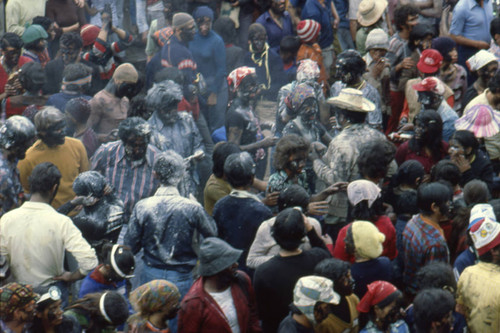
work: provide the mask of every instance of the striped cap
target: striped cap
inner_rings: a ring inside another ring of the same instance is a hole
[[[340,301],[340,295],[333,290],[333,282],[326,278],[318,276],[307,276],[299,279],[294,288],[294,294],[293,303],[311,322],[315,323],[314,314],[314,307],[317,302],[322,302],[337,305]]]
[[[321,26],[318,22],[315,21],[310,19],[306,19],[299,22],[297,26],[297,34],[300,39],[304,42],[309,42],[311,41],[318,36],[319,32],[320,32]]]

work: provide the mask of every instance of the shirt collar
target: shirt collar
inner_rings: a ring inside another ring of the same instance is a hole
[[[119,140],[120,144],[118,155],[118,161],[120,161],[120,163],[123,159],[127,159],[125,157],[125,148],[123,142],[124,141]],[[153,167],[153,163],[155,162],[151,160],[150,151],[150,144],[148,144],[148,145],[145,157],[145,161],[148,166]],[[144,165],[144,163],[141,163],[140,166]],[[132,164],[131,160],[130,163]]]
[[[169,186],[161,185],[158,189],[155,194],[155,196],[180,196],[180,194],[177,188],[173,186]]]
[[[22,204],[24,205],[20,206],[24,208],[33,209],[48,210],[55,211],[55,209],[50,205],[45,203],[37,202],[27,201]]]
[[[233,189],[230,193],[229,195],[236,198],[250,198],[255,200],[259,202],[261,202],[260,198],[257,196],[247,191],[243,190],[241,190]]]

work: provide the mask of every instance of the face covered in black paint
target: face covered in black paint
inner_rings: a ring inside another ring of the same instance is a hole
[[[217,284],[220,289],[224,288],[230,285],[236,278],[238,264],[234,263],[233,265],[222,271],[217,274],[218,279],[217,280]]]
[[[123,141],[125,149],[126,158],[132,161],[139,161],[144,160],[147,152],[148,141],[146,137],[135,135],[131,135],[130,137]]]
[[[190,23],[189,24],[189,25],[180,29],[180,36],[183,42],[188,42],[193,40],[196,30],[194,21]]]
[[[306,166],[306,162],[308,157],[308,155],[307,151],[301,151],[303,152],[298,152],[290,155],[287,163],[286,166],[287,171],[292,175],[298,175],[302,172],[304,167]]]
[[[267,37],[266,33],[258,33],[254,35],[253,35],[251,39],[250,40],[251,45],[254,52],[259,53],[264,51],[266,40],[267,42]]]
[[[77,48],[74,46],[61,46],[60,50],[64,64],[66,65],[70,64],[75,63],[78,58],[79,55],[81,50]]]
[[[29,147],[30,147],[31,143],[31,141],[25,141],[17,143],[9,149],[9,155],[12,159],[12,160],[16,159],[21,160],[25,158],[26,152]]]
[[[64,119],[55,123],[51,126],[45,131],[39,132],[39,136],[44,143],[50,147],[54,147],[58,145],[61,145],[65,143],[66,127],[66,122]]]
[[[239,86],[237,91],[237,95],[240,99],[242,103],[242,104],[247,105],[249,104],[251,100],[253,100],[257,97],[259,90],[257,82],[257,79],[255,75],[249,75],[242,79],[242,81]]]
[[[440,106],[443,99],[444,98],[440,95],[430,91],[418,91],[418,102],[420,102],[424,110],[432,110],[437,111]]]
[[[208,17],[201,17],[196,20],[197,21],[198,31],[201,36],[207,36],[209,33],[212,27],[212,20]]]
[[[138,93],[140,89],[139,87],[139,83],[129,82],[123,82],[119,84],[118,84],[116,88],[115,95],[116,97],[121,98],[126,97],[130,99],[134,97]]]
[[[312,126],[312,125],[316,119],[317,115],[319,111],[318,108],[318,104],[315,98],[307,98],[300,107],[299,112],[300,117],[301,121],[304,125],[308,127]]]
[[[335,66],[336,68],[336,79],[349,86],[354,84],[358,82],[359,80],[359,76],[355,73],[352,72],[348,70],[348,66],[345,65],[342,60],[338,60]]]
[[[34,51],[39,53],[44,51],[45,47],[46,47],[46,43],[45,39],[40,39],[37,44],[33,47]]]
[[[4,58],[4,61],[7,66],[11,68],[17,66],[21,53],[21,49],[19,49],[12,47],[6,47],[5,50],[2,50],[2,54]]]

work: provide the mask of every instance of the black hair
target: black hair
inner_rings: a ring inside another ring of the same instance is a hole
[[[301,45],[300,38],[296,36],[292,35],[289,35],[282,38],[279,48],[280,52],[288,52],[293,54],[296,55]]]
[[[128,275],[133,273],[135,266],[135,258],[129,246],[119,245],[115,253],[114,257],[116,264],[121,271]],[[103,263],[112,266],[113,271],[114,268],[111,263],[111,253],[113,248],[115,244],[108,242],[104,243],[101,249],[101,255],[100,257]]]
[[[176,83],[181,86],[185,85],[184,84],[184,77],[181,71],[176,67],[166,67],[164,68],[163,68],[159,71],[155,73],[153,82],[158,83],[166,80],[170,80]]]
[[[488,86],[489,90],[493,93],[499,93],[500,91],[500,71],[497,71],[492,79],[489,81]]]
[[[463,191],[464,195],[464,200],[467,205],[472,205],[480,203],[487,203],[490,197],[489,190],[487,184],[483,181],[478,179],[474,179],[465,184]]]
[[[33,61],[27,63],[22,66],[19,75],[19,80],[24,89],[32,93],[38,93],[42,88],[45,82],[45,73],[41,64]]]
[[[451,139],[456,141],[465,148],[472,148],[472,153],[475,153],[479,146],[479,143],[473,132],[472,132],[465,130],[457,130],[453,135]]]
[[[72,186],[73,190],[77,196],[90,196],[98,198],[103,198],[105,194],[105,190],[107,183],[106,179],[103,175],[96,171],[87,171],[79,174],[75,179]]]
[[[397,214],[402,214],[413,215],[418,214],[419,211],[417,203],[417,190],[409,190],[401,193],[397,199],[394,209]]]
[[[415,41],[424,39],[424,38],[428,36],[435,37],[435,33],[433,27],[427,24],[418,23],[420,24],[415,25],[411,31],[409,36],[408,47],[411,51],[414,51],[417,47],[417,45],[415,45]]]
[[[276,218],[275,222],[271,229],[271,232],[273,237],[279,246],[285,250],[291,251],[297,249],[302,242],[302,238],[306,235],[306,231],[303,216],[300,210],[293,208],[287,208],[279,213]]]
[[[488,200],[488,204],[490,204],[493,208],[494,213],[497,220],[500,218],[500,199],[493,199],[489,201]]]
[[[409,5],[402,5],[397,7],[394,12],[394,23],[398,31],[402,30],[403,26],[405,26],[409,16],[418,15],[420,12],[418,8],[412,5],[408,4]]]
[[[378,303],[371,307],[369,313],[360,313],[359,320],[359,327],[365,327],[369,320],[375,321],[376,317],[374,309],[375,305],[376,306],[381,309],[386,307],[395,301],[396,301],[396,307],[401,307],[403,304],[403,295],[400,290],[396,290],[384,299]]]
[[[129,110],[128,117],[139,117],[145,120],[147,120],[150,118],[151,114],[147,106],[146,99],[146,95],[144,94],[138,94],[132,98],[130,102],[130,106]]]
[[[224,174],[227,180],[232,187],[235,188],[248,186],[252,184],[255,174],[255,164],[252,157],[246,152],[239,153],[235,153],[228,156],[224,164]]]
[[[224,164],[228,156],[232,154],[242,152],[238,145],[230,142],[218,142],[214,147],[212,158],[213,162],[213,166],[212,170],[214,175],[219,178],[222,178],[224,174]]]
[[[452,193],[449,187],[443,184],[436,182],[432,182],[434,183],[421,184],[417,191],[417,204],[421,214],[428,215],[432,215],[433,213],[431,206],[434,203],[439,206],[445,204],[452,199]]]
[[[434,322],[440,322],[454,310],[455,304],[455,300],[451,293],[445,290],[436,288],[424,290],[418,293],[414,300],[413,306],[414,312],[414,319],[416,331],[418,333],[430,332]]]
[[[360,112],[352,111],[335,107],[336,112],[340,113],[341,114],[352,124],[361,124],[365,122],[367,116],[367,112]]]
[[[4,50],[9,47],[12,47],[16,49],[21,49],[24,45],[24,44],[21,38],[16,34],[11,32],[6,32],[0,39],[0,47],[3,51]]]
[[[129,314],[128,304],[124,297],[115,291],[105,291],[103,292],[91,293],[78,300],[67,308],[66,310],[74,309],[78,313],[82,312],[86,315],[90,317],[93,326],[87,330],[90,331],[108,326],[111,325],[103,316],[100,310],[100,301],[104,294],[106,294],[104,301],[104,308],[107,315],[112,322],[113,327],[119,326],[125,323],[128,318]]]
[[[137,137],[142,137],[149,141],[151,134],[151,129],[148,123],[144,119],[137,117],[132,117],[124,119],[119,125],[118,132],[119,138],[124,142],[128,140],[128,138],[132,136]]]
[[[407,160],[399,166],[398,171],[395,178],[397,185],[409,185],[413,186],[417,185],[416,182],[419,177],[421,181],[425,173],[425,169],[419,161],[415,160]]]
[[[443,152],[442,143],[441,145],[442,137],[442,132],[443,124],[442,119],[438,113],[430,110],[425,110],[415,117],[415,125],[417,122],[422,123],[425,128],[427,128],[427,133],[420,138],[418,141],[414,135],[409,142],[409,147],[411,151],[415,152],[419,152],[422,148],[426,148],[430,149],[431,153],[432,159],[436,162],[440,160]]]
[[[304,212],[306,212],[310,199],[310,197],[306,190],[301,186],[296,184],[292,184],[280,192],[278,199],[278,210],[282,211],[287,208],[296,207],[301,207]]]
[[[490,24],[490,34],[493,39],[496,34],[500,34],[500,17],[497,17],[493,19]]]
[[[438,288],[442,289],[446,287],[447,288],[452,289],[448,291],[455,293],[457,287],[457,283],[453,272],[453,268],[449,264],[441,262],[432,262],[419,269],[416,275],[416,280],[419,291],[420,290],[431,288]]]
[[[432,167],[431,172],[431,180],[435,182],[442,180],[449,182],[452,186],[456,186],[460,183],[462,176],[461,172],[457,165],[450,160],[442,160]]]
[[[389,165],[394,158],[396,150],[395,145],[385,139],[377,139],[369,142],[360,147],[357,163],[360,174],[364,177],[367,177],[372,179],[383,178],[385,177],[388,170]]]
[[[336,281],[346,276],[348,272],[351,267],[350,263],[339,259],[333,258],[329,258],[323,260],[316,265],[314,269],[314,274],[320,276],[327,278],[333,281],[335,287]]]
[[[300,152],[308,153],[310,144],[304,137],[294,134],[290,134],[285,136],[284,136],[277,142],[275,151],[274,156],[274,167],[278,170],[283,170],[289,162],[289,157],[293,154]]]
[[[42,26],[46,32],[47,31],[48,31],[50,27],[54,22],[53,20],[45,16],[37,16],[33,18],[32,23],[32,24],[36,24]]]
[[[30,192],[31,194],[38,193],[47,196],[55,185],[60,185],[61,174],[57,166],[50,162],[44,162],[36,165],[28,179],[29,183]]]
[[[248,40],[251,41],[256,35],[261,34],[265,34],[267,37],[267,33],[263,25],[259,23],[254,23],[250,25],[248,31]]]
[[[358,220],[376,222],[381,215],[384,215],[383,199],[379,196],[372,204],[370,208],[368,205],[368,200],[362,200],[357,204],[351,207],[351,216],[353,220]]]
[[[36,48],[42,39],[43,41],[44,39],[45,38],[40,38],[25,44],[24,47],[27,50],[32,50]]]
[[[63,34],[62,35],[59,43],[61,48],[63,46],[68,47],[73,47],[78,50],[82,48],[83,46],[83,41],[79,33],[73,32],[67,32]]]
[[[213,27],[213,29],[223,40],[225,44],[230,44],[235,42],[237,38],[236,39],[236,35],[235,30],[236,32],[235,24],[233,20],[227,16],[221,16],[214,22]]]
[[[352,49],[348,49],[340,53],[337,58],[336,62],[336,66],[342,69],[341,71],[345,73],[350,73],[355,76],[358,77],[362,76],[366,71],[366,63],[363,59],[361,55],[358,51]]]
[[[78,97],[72,99],[67,102],[64,111],[70,113],[73,118],[80,124],[85,124],[90,116],[91,112],[91,108],[90,104],[88,100],[82,97]]]
[[[56,301],[50,297],[45,300],[41,302],[36,303],[36,308],[37,312],[43,312],[45,309]],[[44,286],[40,285],[38,286],[33,288],[33,291],[39,295],[40,296],[42,296],[47,293],[52,286]],[[59,289],[58,287],[55,288]]]
[[[77,62],[77,63],[70,64],[66,65],[63,71],[63,79],[67,81],[75,81],[86,77],[92,74],[92,68],[82,63]],[[70,84],[66,84],[65,87],[66,90],[71,91],[84,92],[84,87],[81,85]]]

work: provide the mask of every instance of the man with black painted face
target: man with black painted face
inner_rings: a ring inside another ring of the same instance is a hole
[[[20,37],[13,33],[5,33],[0,40],[1,55],[0,62],[0,100],[1,100],[9,96],[17,95],[21,86],[16,74],[15,74],[23,65],[31,60],[27,57],[21,56],[23,42]]]
[[[65,137],[65,132],[66,122],[64,114],[54,107],[45,107],[36,114],[35,119],[35,124],[39,139],[27,150],[25,158],[18,163],[21,182],[26,192],[29,192],[29,184],[28,180],[35,166],[43,162],[51,162],[55,164],[60,171],[62,176],[58,192],[52,203],[53,208],[57,208],[76,196],[72,188],[73,182],[79,173],[89,170],[89,163],[86,151],[81,141],[70,137]]]
[[[118,126],[122,120],[127,118],[129,107],[129,100],[139,92],[140,88],[138,82],[139,78],[138,73],[132,64],[128,63],[124,63],[117,67],[112,78],[108,83],[105,88],[96,94],[90,101],[91,109],[91,113],[88,121],[88,125],[93,128],[97,135],[100,142],[103,143],[117,140]]]
[[[172,28],[174,29],[174,33],[170,38],[169,43],[165,44],[161,52],[161,63],[163,67],[177,67],[184,74],[184,81],[186,85],[193,83],[197,78],[197,65],[193,57],[191,52],[188,48],[188,43],[193,40],[196,32],[194,18],[190,15],[183,12],[174,14],[172,21]]]
[[[363,75],[366,71],[366,63],[358,52],[354,50],[347,50],[338,55],[337,61],[335,65],[336,69],[336,82],[332,85],[330,93],[331,97],[335,97],[339,95],[341,90],[345,88],[351,88],[361,90],[363,93],[363,97],[375,104],[375,110],[369,113],[366,120],[367,124],[376,129],[382,130],[382,125],[381,98],[379,92],[369,83],[363,79]]]
[[[35,127],[27,118],[20,116],[13,116],[6,121],[0,129],[0,146],[2,153],[0,156],[0,216],[10,210],[19,206],[24,200],[24,195],[22,186],[20,182],[19,173],[17,166],[18,159],[24,159],[26,151],[31,144],[35,136]]]

